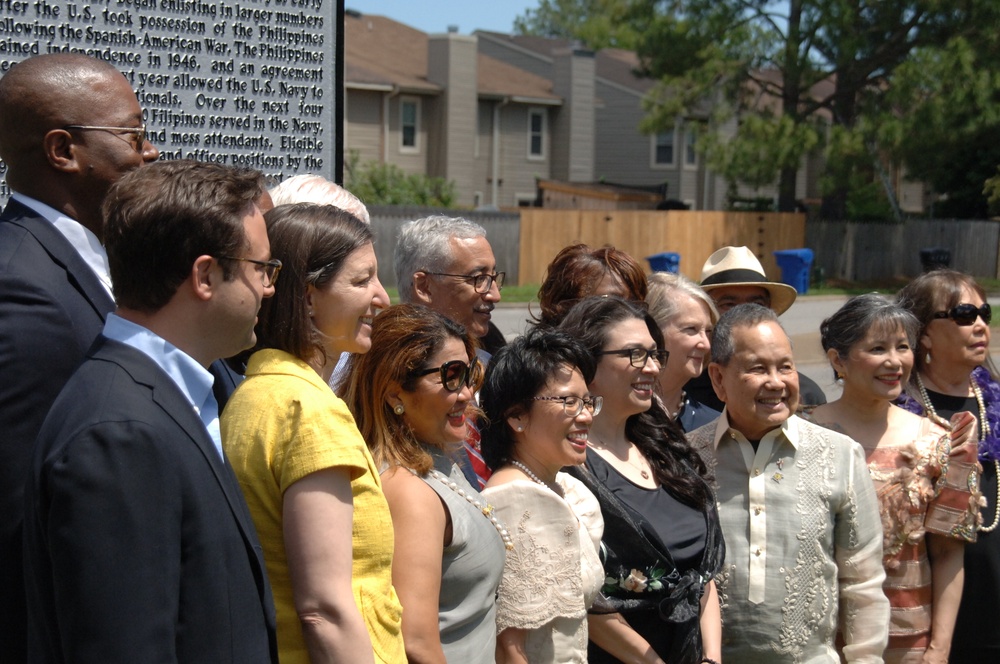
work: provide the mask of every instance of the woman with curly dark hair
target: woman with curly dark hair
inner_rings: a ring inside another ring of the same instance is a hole
[[[724,547],[714,497],[705,479],[708,470],[653,397],[654,384],[666,358],[660,329],[643,307],[616,297],[586,298],[570,310],[558,328],[581,341],[597,362],[596,373],[588,387],[592,394],[603,397],[603,412],[594,420],[589,436],[585,467],[570,470],[598,497],[606,525],[602,543],[606,582],[590,613],[590,662],[640,661],[691,664],[722,658],[720,605],[713,579],[724,559]]]

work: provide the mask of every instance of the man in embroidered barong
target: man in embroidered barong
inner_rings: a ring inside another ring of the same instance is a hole
[[[812,664],[847,662],[881,663],[888,632],[889,604],[883,592],[882,533],[876,498],[861,446],[847,437],[796,417],[799,390],[791,344],[773,311],[756,304],[743,304],[726,312],[715,327],[709,371],[714,388],[726,405],[720,418],[688,435],[713,474],[721,524],[727,546],[726,561],[716,580],[723,608],[723,661],[745,664],[801,663]]]

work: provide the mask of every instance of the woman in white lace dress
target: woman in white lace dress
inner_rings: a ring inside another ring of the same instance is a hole
[[[507,555],[499,591],[497,660],[498,664],[587,662],[587,609],[596,597],[605,577],[597,550],[604,530],[597,498],[577,480],[559,471],[564,467],[585,462],[588,436],[593,417],[600,411],[602,397],[590,395],[586,384],[594,377],[595,361],[577,341],[558,331],[535,329],[513,341],[493,356],[479,400],[490,423],[482,429],[483,455],[494,472],[483,494],[507,525],[515,546]]]

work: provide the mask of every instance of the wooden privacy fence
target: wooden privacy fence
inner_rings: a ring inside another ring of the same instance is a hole
[[[815,251],[815,265],[822,267],[827,277],[858,281],[876,281],[900,277],[915,277],[921,273],[920,250],[926,248],[945,248],[951,252],[951,267],[978,277],[1000,277],[1000,259],[997,254],[1000,241],[1000,223],[993,221],[961,220],[908,220],[899,224],[834,221],[809,221],[806,230],[806,245]]]
[[[774,250],[806,247],[805,215],[794,213],[747,213],[708,211],[656,211],[618,210],[612,211],[525,209],[521,211],[520,227],[518,284],[541,283],[548,265],[559,250],[572,243],[581,242],[594,246],[609,244],[633,256],[648,270],[647,256],[663,252],[680,253],[680,271],[697,282],[705,260],[718,248],[729,245],[749,247],[757,254],[769,278],[777,281],[781,275],[772,254]]]

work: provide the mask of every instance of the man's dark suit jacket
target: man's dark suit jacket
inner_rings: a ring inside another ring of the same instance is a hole
[[[12,200],[0,216],[0,623],[0,662],[17,664],[26,661],[25,641],[26,635],[21,533],[23,513],[23,486],[29,471],[35,439],[49,408],[102,329],[107,314],[115,309],[114,301],[76,250],[52,224],[20,203]],[[237,378],[217,363],[213,367],[216,397],[221,411],[227,397],[235,388]]]
[[[100,336],[85,360],[58,397],[40,431],[25,492],[24,550],[28,614],[28,645],[30,662],[162,662],[254,664],[277,661],[274,609],[259,542],[235,475],[219,454],[196,412],[172,379],[146,355],[126,345]]]
[[[114,302],[94,273],[68,241],[50,223],[16,201],[11,201],[0,217],[0,433],[0,589],[0,662],[25,662],[25,615],[21,550],[21,529],[23,514],[23,486],[29,470],[34,441],[49,408],[101,330],[107,314],[114,309]]]

